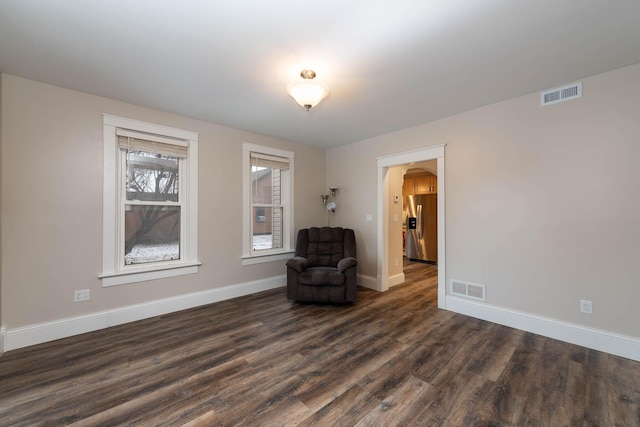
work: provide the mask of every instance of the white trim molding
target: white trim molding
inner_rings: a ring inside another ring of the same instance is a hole
[[[389,167],[430,160],[437,160],[437,212],[438,234],[438,308],[446,309],[446,286],[445,273],[446,269],[445,232],[445,143],[421,149],[377,157],[378,179],[377,185],[378,193],[378,204],[377,208],[378,218],[378,228],[377,235],[378,239],[377,254],[377,281],[375,289],[379,291],[387,291],[397,278],[389,276],[389,269],[388,265],[389,255],[388,241],[389,237],[389,211],[388,202],[390,195],[388,173]]]
[[[447,295],[446,300],[447,310],[506,326],[533,333],[573,344],[627,358],[636,361],[640,361],[640,339],[622,335],[535,315],[481,303]]]
[[[404,273],[400,273],[395,275],[389,276],[388,280],[388,284],[389,288],[402,284],[405,282],[405,275]]]
[[[377,279],[374,277],[358,274],[357,279],[358,285],[368,289],[377,290]]]
[[[283,260],[291,258],[295,248],[294,235],[294,192],[295,152],[244,142],[241,150],[243,154],[242,163],[242,181],[243,191],[242,230],[243,240],[242,244],[243,252],[241,258],[242,265],[249,265]],[[252,228],[253,220],[251,209],[251,169],[250,158],[251,152],[280,157],[288,159],[289,169],[284,173],[286,177],[282,183],[282,197],[285,208],[282,230],[283,247],[278,249],[254,251],[252,246],[253,232]]]
[[[287,260],[294,257],[295,252],[290,250],[289,252],[285,252],[277,254],[263,255],[254,256],[242,257],[242,265],[250,265],[268,262],[279,261]]]
[[[4,350],[8,351],[105,328],[161,315],[217,302],[225,300],[285,286],[287,276],[281,275],[260,280],[203,291],[150,302],[123,307],[60,320],[6,330]]]
[[[6,345],[6,328],[3,324],[3,326],[0,326],[0,353],[1,355],[4,351],[5,353]]]
[[[198,256],[198,150],[199,133],[107,114],[103,114],[103,254],[102,271],[98,276],[102,281],[102,286],[106,287],[156,279],[197,273],[199,265]],[[136,265],[124,265],[124,222],[121,192],[124,187],[122,180],[123,167],[121,150],[117,142],[117,129],[152,134],[154,140],[165,137],[177,139],[188,147],[188,155],[186,159],[181,159],[180,192],[183,205],[180,233],[180,260]]]

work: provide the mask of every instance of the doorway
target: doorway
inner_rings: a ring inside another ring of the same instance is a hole
[[[437,264],[437,159],[425,162],[415,163],[406,166],[394,167],[392,169],[402,173],[402,223],[403,253],[407,262],[419,262]],[[392,181],[395,175],[391,174],[391,186],[396,186],[400,183]],[[393,244],[389,246],[390,253],[396,249]],[[391,224],[392,229],[395,224]]]
[[[378,220],[377,290],[386,292],[389,288],[389,249],[388,245],[389,239],[389,204],[392,197],[389,182],[389,167],[407,165],[416,162],[421,162],[435,159],[437,163],[437,190],[438,268],[438,307],[444,310],[446,289],[445,280],[445,267],[446,263],[445,254],[445,195],[444,190],[445,184],[444,144],[423,149],[378,157]]]

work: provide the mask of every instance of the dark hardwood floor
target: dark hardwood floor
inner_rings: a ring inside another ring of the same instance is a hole
[[[412,426],[640,426],[640,363],[437,309],[436,300],[436,267],[412,263],[406,266],[407,283],[382,294],[361,287],[356,305],[332,306],[288,302],[282,288],[5,353],[0,359],[0,425],[71,425],[94,426],[129,425],[147,426],[168,425],[209,426],[225,425]]]

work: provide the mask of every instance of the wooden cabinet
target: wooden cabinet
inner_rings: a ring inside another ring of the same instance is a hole
[[[437,176],[433,175],[428,175],[424,174],[426,175],[411,177],[405,176],[403,184],[403,196],[411,195],[416,194],[437,194]]]
[[[403,182],[402,193],[403,197],[405,197],[408,195],[414,194],[415,190],[415,187],[414,180],[410,178],[405,177]]]
[[[420,177],[415,178],[415,194],[430,194],[437,193],[437,177],[433,175],[428,176]]]

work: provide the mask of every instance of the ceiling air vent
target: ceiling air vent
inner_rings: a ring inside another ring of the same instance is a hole
[[[573,84],[562,87],[549,90],[541,93],[541,106],[544,106],[566,101],[582,97],[582,82],[578,82]]]
[[[478,300],[482,301],[486,301],[485,285],[466,282],[455,280],[451,280],[451,291],[452,295],[460,296],[464,297]]]

